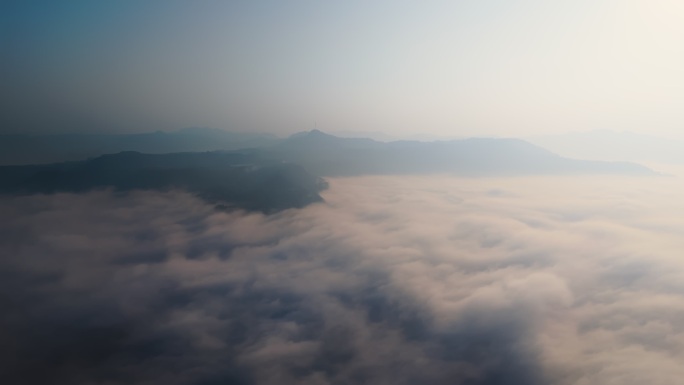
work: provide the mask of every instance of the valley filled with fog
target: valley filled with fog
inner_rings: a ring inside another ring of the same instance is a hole
[[[0,350],[7,378],[22,378],[21,383],[192,384],[454,384],[663,385],[677,383],[684,375],[684,263],[682,259],[684,222],[684,180],[679,177],[569,177],[467,178],[435,175],[328,178],[330,188],[321,194],[325,202],[271,214],[219,210],[186,192],[133,191],[124,193],[101,190],[85,193],[17,196],[0,201],[1,229],[0,245],[6,256],[2,271],[3,312]]]
[[[684,370],[684,0],[272,1],[96,1],[4,0],[0,8],[0,385],[682,385]]]

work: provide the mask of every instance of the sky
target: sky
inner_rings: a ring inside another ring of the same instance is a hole
[[[141,132],[201,126],[284,135],[316,127],[326,131],[382,132],[394,136],[425,134],[440,136],[524,136],[604,129],[636,132],[681,139],[684,116],[684,2],[677,0],[584,0],[562,1],[523,0],[423,1],[173,1],[1,1],[0,5],[1,102],[5,109],[0,118],[0,133]]]

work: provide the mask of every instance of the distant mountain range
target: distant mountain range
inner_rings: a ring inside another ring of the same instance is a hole
[[[335,176],[421,174],[448,174],[464,176],[577,175],[583,174],[656,175],[652,170],[634,163],[577,160],[563,157],[519,139],[472,139],[434,142],[400,141],[386,143],[362,138],[341,138],[316,130],[296,134],[286,139],[256,135],[227,133],[210,130],[193,130],[172,134],[150,134],[111,136],[109,142],[102,136],[64,136],[55,143],[71,143],[64,152],[58,152],[63,148],[52,143],[51,157],[68,157],[78,153],[98,151],[92,144],[100,142],[102,151],[111,148],[135,148],[158,151],[195,149],[209,146],[208,138],[217,137],[211,148],[224,147],[230,150],[202,152],[174,152],[166,154],[145,154],[134,150],[94,157],[86,160],[33,165],[0,166],[0,194],[20,194],[67,192],[80,192],[102,188],[112,188],[118,191],[183,189],[208,201],[225,206],[268,212],[303,206],[322,200],[319,194],[327,185],[321,177]],[[44,137],[30,137],[34,139],[42,143],[49,143]],[[233,149],[244,145],[251,148],[239,150]]]
[[[0,165],[39,164],[82,160],[102,155],[127,151],[134,151],[159,154],[163,153],[232,150],[270,146],[281,140],[275,135],[233,132],[209,128],[187,128],[173,132],[158,132],[134,134],[66,134],[44,135],[0,135]]]
[[[571,174],[600,174],[651,175],[656,173],[646,167],[632,163],[576,160],[559,156],[545,149],[519,139],[502,139],[480,138],[447,141],[427,142],[410,141],[380,142],[369,139],[340,138],[316,130],[294,135],[271,146],[253,150],[263,159],[282,160],[302,165],[309,171],[319,176],[346,176],[376,174],[426,174],[445,173],[466,176],[566,175]]]
[[[432,142],[414,141],[381,142],[365,138],[341,138],[315,130],[300,133],[284,139],[268,134],[240,133],[208,128],[190,128],[179,131],[121,135],[94,135],[82,134],[60,135],[0,135],[0,165],[39,164],[81,160],[107,154],[129,151],[156,154],[182,152],[227,151],[242,150],[258,160],[286,161],[302,165],[308,170],[320,176],[372,174],[441,173],[454,173],[462,175],[577,174],[649,174],[650,170],[632,163],[582,161],[559,156],[545,149],[517,139],[505,139],[481,138]]]

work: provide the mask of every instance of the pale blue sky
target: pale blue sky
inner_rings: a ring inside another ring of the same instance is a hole
[[[674,0],[610,0],[334,1],[25,1],[0,2],[1,53],[3,58],[1,101],[7,110],[0,118],[2,132],[133,131],[171,130],[189,126],[209,126],[243,131],[254,130],[285,134],[317,127],[329,131],[381,131],[397,136],[424,133],[445,136],[519,136],[598,129],[624,130],[682,138],[684,125],[684,1]]]

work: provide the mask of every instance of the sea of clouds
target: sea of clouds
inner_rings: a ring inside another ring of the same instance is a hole
[[[122,194],[107,191],[1,198],[0,203],[0,378],[6,384],[269,384],[631,385],[680,385],[684,372],[684,182],[676,177],[628,178],[587,177],[484,179],[431,176],[427,177],[369,177],[332,179],[323,203],[270,215],[219,211],[188,194],[139,192]]]

